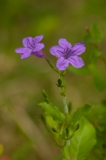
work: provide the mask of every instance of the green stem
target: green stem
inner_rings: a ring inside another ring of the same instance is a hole
[[[55,67],[54,66],[45,55],[45,58],[47,62],[53,70],[59,74],[60,74],[60,71]]]
[[[66,100],[66,96],[63,96],[63,100],[64,108],[64,113],[67,114],[68,114],[68,108]]]
[[[66,116],[66,125],[68,123],[67,120],[68,112],[68,108],[66,100],[66,86],[64,78],[64,76],[66,73],[66,71],[61,71],[61,72],[55,67],[54,66],[45,55],[45,58],[47,62],[53,70],[59,74],[60,75],[60,79],[62,83],[60,87],[61,87],[61,92],[62,90],[61,94],[63,97],[64,111],[64,112]],[[70,140],[64,140],[66,141],[66,144],[69,148],[70,146]],[[69,156],[67,160],[70,160],[70,158]],[[63,147],[64,149],[64,146]]]
[[[68,108],[66,100],[66,97],[63,97],[64,110],[64,112],[66,116],[66,124],[67,122],[67,118],[68,112]],[[66,140],[66,144],[69,148],[70,146],[70,140]],[[70,157],[68,157],[68,160],[70,160]]]
[[[68,113],[69,113],[66,99],[66,84],[64,78],[65,72],[61,72],[60,77],[60,78],[62,82],[61,88],[63,99],[64,108],[64,112],[66,116],[66,126],[68,123]],[[66,144],[69,150],[70,146],[70,140],[66,140]],[[70,155],[67,160],[71,160]]]

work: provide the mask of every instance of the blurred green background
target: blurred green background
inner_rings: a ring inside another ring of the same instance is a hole
[[[44,100],[41,94],[41,89],[44,88],[47,92],[55,105],[62,109],[63,106],[62,101],[62,97],[59,95],[60,91],[57,87],[56,83],[58,76],[49,66],[45,60],[32,56],[25,60],[21,60],[19,55],[14,52],[15,49],[22,46],[22,39],[25,37],[30,36],[34,37],[43,34],[44,38],[42,42],[45,44],[44,52],[55,65],[56,61],[56,58],[49,54],[49,49],[50,47],[57,44],[59,38],[65,38],[73,44],[82,41],[85,34],[85,28],[90,26],[93,22],[97,22],[103,34],[104,39],[99,47],[103,52],[105,57],[106,43],[106,1],[104,0],[41,0],[1,0],[0,3],[0,142],[4,147],[4,151],[2,160],[12,160],[27,160],[31,159],[42,160],[57,160],[55,159],[60,153],[60,149],[55,144],[49,134],[45,130],[40,118],[42,111],[38,104],[40,102]],[[68,71],[67,72],[66,78],[67,84],[67,101],[72,100],[73,106],[76,108],[86,103],[90,103],[94,105],[99,104],[101,100],[105,99],[106,91],[98,92],[92,82],[92,76],[88,75],[76,75]],[[98,67],[104,76],[106,77],[105,73],[104,64],[99,59],[97,62]],[[87,66],[87,60],[91,50],[87,51],[82,56]]]

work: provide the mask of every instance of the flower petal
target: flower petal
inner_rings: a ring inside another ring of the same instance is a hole
[[[62,56],[64,51],[61,47],[57,46],[54,46],[50,48],[50,53],[55,56],[57,57],[61,57]]]
[[[31,49],[27,48],[23,48],[21,55],[21,59],[23,59],[29,57],[31,53]]]
[[[24,38],[22,42],[24,47],[31,48],[33,47],[33,38],[31,37],[28,37]]]
[[[67,48],[71,49],[72,46],[66,39],[63,38],[59,39],[58,44],[59,42],[59,44],[62,48],[67,49]]]
[[[76,43],[72,48],[72,55],[79,55],[83,53],[86,49],[86,47],[84,43]]]
[[[43,38],[43,35],[39,35],[41,36],[37,36],[33,38],[34,42],[34,44],[36,44],[40,42]]]
[[[36,43],[35,49],[34,47],[33,52],[40,51],[43,47],[44,49],[44,44],[42,43],[38,43],[37,45]]]
[[[26,52],[21,55],[21,59],[23,59],[28,58],[31,54],[31,52],[32,51],[28,50]]]
[[[71,57],[66,60],[68,60],[71,65],[72,63],[72,67],[73,66],[76,68],[82,68],[80,67],[84,66],[84,62],[83,59],[77,56],[71,56]]]
[[[15,49],[15,52],[21,54],[22,54],[25,48],[19,48]]]
[[[39,51],[35,51],[37,52],[33,52],[32,54],[40,58],[43,58],[44,56],[43,52]]]
[[[61,57],[57,60],[56,67],[60,70],[64,70],[68,67],[69,63],[70,62],[65,59],[63,58],[65,57]]]
[[[31,54],[31,49],[27,48],[18,48],[14,51],[17,53],[22,54],[26,52],[30,52]]]

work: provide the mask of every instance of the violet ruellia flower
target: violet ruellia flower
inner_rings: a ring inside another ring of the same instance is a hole
[[[86,48],[84,43],[76,43],[76,44],[72,46],[66,39],[62,38],[58,41],[59,46],[54,46],[50,48],[50,53],[55,56],[58,57],[57,64],[56,62],[56,67],[60,70],[65,70],[68,66],[70,64],[76,68],[82,68],[80,67],[84,66],[84,62],[78,55],[82,54],[85,50]]]
[[[20,54],[21,55],[21,59],[23,59],[28,58],[31,54],[36,56],[40,58],[43,58],[44,56],[43,51],[42,53],[41,49],[44,48],[44,44],[42,43],[38,43],[43,39],[43,35],[39,35],[41,36],[37,36],[33,38],[32,37],[28,37],[24,38],[22,42],[24,47],[22,48],[17,48],[15,51],[15,52]]]

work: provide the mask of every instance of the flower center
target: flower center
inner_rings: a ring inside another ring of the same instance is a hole
[[[29,40],[28,43],[30,49],[34,49],[35,45],[32,39],[32,44]]]
[[[66,59],[68,59],[72,54],[72,53],[71,49],[68,49],[68,48],[63,52],[65,52],[64,57]]]

